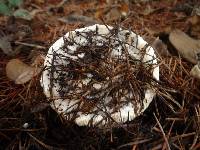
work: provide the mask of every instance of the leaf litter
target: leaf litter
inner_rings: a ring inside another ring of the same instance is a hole
[[[185,0],[175,1],[167,1],[163,0],[159,1],[129,1],[125,4],[119,1],[90,1],[86,0],[82,1],[78,0],[72,1],[53,1],[33,0],[31,4],[29,1],[24,1],[23,7],[29,11],[39,10],[39,13],[35,13],[33,18],[28,20],[21,18],[14,18],[2,15],[0,18],[0,29],[8,35],[12,32],[14,35],[14,42],[10,42],[9,37],[7,43],[0,52],[0,66],[1,70],[0,83],[0,144],[2,149],[17,149],[21,148],[28,149],[130,149],[172,149],[200,149],[200,141],[199,137],[200,131],[200,101],[200,82],[198,78],[194,77],[191,72],[192,68],[198,65],[197,54],[192,54],[188,59],[186,48],[193,50],[198,51],[198,46],[194,46],[198,41],[200,36],[199,27],[198,8],[199,4],[197,0],[189,2]],[[119,127],[119,126],[102,129],[97,128],[79,127],[72,122],[67,122],[53,110],[49,106],[41,88],[39,82],[40,70],[34,78],[33,70],[42,64],[40,58],[38,63],[33,63],[30,53],[35,50],[41,53],[46,53],[50,45],[57,39],[65,33],[87,24],[84,19],[76,22],[65,23],[57,20],[74,13],[78,16],[83,16],[91,18],[99,22],[104,22],[111,25],[119,25],[123,27],[130,28],[138,34],[153,39],[149,43],[155,47],[160,55],[159,64],[161,70],[159,87],[154,101],[149,108],[143,115]],[[15,31],[10,31],[9,26],[15,27],[15,24],[28,26],[32,30],[32,34],[19,34]],[[10,68],[12,81],[7,77],[5,69],[11,59],[12,64],[20,64]],[[19,53],[9,54],[23,43]],[[117,12],[117,17],[111,18],[113,12]],[[22,128],[25,123],[29,125],[26,129]],[[19,77],[20,84],[14,84]],[[51,8],[56,5],[56,9],[48,9],[47,7]],[[124,17],[122,11],[126,11],[126,15]],[[178,6],[184,8],[177,10]]]
[[[34,77],[38,75],[42,70],[41,63],[43,63],[43,58],[40,57],[42,56],[37,56],[39,57],[36,57],[34,62],[32,63],[34,64],[28,65],[26,64],[19,59],[12,59],[7,63],[6,67],[6,71],[7,77],[13,81],[17,84],[23,84],[29,81]]]
[[[194,39],[190,37],[186,34],[180,30],[176,29],[177,30],[174,30],[170,33],[169,38],[169,39],[172,44],[177,50],[181,55],[182,57],[186,59],[190,62],[196,64],[197,62],[197,53],[199,53],[200,51],[200,40]]]

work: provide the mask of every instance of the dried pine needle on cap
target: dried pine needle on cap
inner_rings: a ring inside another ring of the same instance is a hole
[[[88,27],[78,29],[67,33],[56,41],[50,48],[47,55],[44,63],[45,69],[42,74],[41,83],[45,94],[51,103],[52,108],[56,110],[60,114],[64,115],[65,119],[74,120],[79,125],[106,125],[112,123],[123,123],[129,120],[133,120],[135,117],[140,115],[150,104],[155,94],[154,86],[156,80],[159,80],[159,68],[157,65],[157,59],[153,48],[149,46],[147,42],[143,40],[140,36],[131,31],[122,29],[122,28],[96,24]]]

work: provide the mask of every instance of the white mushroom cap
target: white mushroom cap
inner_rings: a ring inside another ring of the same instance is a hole
[[[68,89],[68,86],[73,84],[72,81],[68,81],[65,87],[61,86],[62,83],[53,79],[59,78],[60,74],[64,73],[66,78],[69,72],[60,69],[60,66],[66,66],[70,65],[70,61],[67,60],[69,59],[74,61],[78,61],[85,57],[86,53],[83,52],[77,55],[73,54],[82,46],[86,46],[90,42],[95,43],[96,46],[102,46],[106,42],[112,42],[115,47],[111,49],[111,54],[113,58],[117,57],[122,55],[123,48],[127,49],[129,55],[135,59],[140,60],[142,59],[142,62],[147,63],[153,66],[152,73],[152,77],[157,80],[159,80],[159,68],[157,64],[156,56],[153,47],[148,46],[147,42],[143,40],[143,38],[130,31],[119,28],[115,35],[112,34],[114,28],[110,26],[96,24],[96,25],[78,29],[77,30],[66,33],[64,37],[59,38],[50,48],[47,55],[44,63],[45,69],[42,74],[41,81],[41,85],[43,88],[45,94],[51,101],[51,106],[59,113],[64,115],[68,119],[72,119],[72,117],[79,126],[91,124],[92,125],[101,124],[107,124],[107,120],[112,119],[110,120],[115,121],[118,123],[123,123],[132,120],[143,112],[149,105],[153,99],[155,94],[154,89],[150,87],[144,90],[144,97],[142,107],[140,102],[136,103],[128,102],[120,107],[119,107],[117,111],[113,108],[107,107],[101,107],[101,104],[97,103],[95,107],[90,112],[86,113],[80,111],[76,112],[75,119],[74,118],[74,113],[69,113],[76,109],[80,106],[80,99],[78,98],[63,97],[61,93],[63,91],[73,95],[74,91]],[[87,78],[80,80],[76,86],[76,94],[82,91],[84,86],[87,85],[93,81],[93,76],[91,73],[87,73]],[[93,83],[91,87],[96,90],[100,90],[102,88],[106,89],[106,85],[102,85],[102,83]],[[105,104],[109,103],[112,99],[112,97],[108,96],[104,98]],[[92,39],[88,39],[88,35],[91,31],[93,35]],[[133,94],[127,92],[127,97],[133,97]],[[145,48],[145,54],[141,56],[141,51]],[[122,97],[120,101],[126,101],[126,97]],[[66,38],[69,41],[66,44]],[[123,46],[119,44],[123,42]],[[67,52],[66,50],[64,47],[67,47]],[[68,44],[70,40],[71,44]],[[87,96],[87,93],[83,94]],[[109,113],[111,115],[108,117]],[[115,78],[118,80],[118,77]]]

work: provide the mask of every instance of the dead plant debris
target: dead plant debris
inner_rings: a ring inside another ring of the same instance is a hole
[[[170,43],[169,35],[178,29],[182,36],[176,36],[175,40],[182,44],[181,49],[190,49],[194,43],[199,44],[199,40],[200,34],[199,29],[199,1],[195,0],[190,1],[186,0],[168,1],[164,0],[156,1],[151,0],[145,1],[141,0],[127,1],[99,0],[101,1],[79,0],[72,1],[60,0],[28,0],[23,2],[22,8],[26,9],[29,13],[36,12],[28,21],[21,18],[16,18],[12,15],[8,16],[1,15],[0,18],[0,84],[0,149],[25,149],[29,150],[52,149],[83,149],[87,150],[92,149],[116,149],[120,150],[125,149],[143,150],[150,149],[173,149],[187,149],[196,150],[200,149],[200,80],[192,76],[190,71],[194,66],[191,62],[196,63],[196,54],[192,57],[192,61],[188,60],[187,56],[178,55],[177,51],[180,47]],[[15,80],[23,73],[16,64],[20,64],[26,68],[40,66],[40,64],[31,66],[26,64],[32,64],[31,52],[36,51],[40,53],[47,53],[47,48],[57,39],[67,32],[85,26],[89,21],[89,25],[93,21],[114,26],[119,25],[150,39],[158,37],[162,41],[165,46],[161,46],[162,51],[169,50],[170,56],[167,51],[160,53],[159,61],[160,73],[160,80],[155,86],[157,90],[157,94],[150,106],[143,115],[125,123],[121,126],[111,126],[103,129],[92,127],[80,127],[70,121],[66,121],[49,106],[39,82],[40,74],[27,82],[23,82],[23,84],[16,84],[7,77],[5,69],[8,62],[13,59],[16,60],[10,70],[12,75],[11,79]],[[59,18],[65,18],[74,13],[78,21],[59,21]],[[198,42],[185,43],[192,40],[188,36]],[[12,36],[11,40],[2,38]],[[199,51],[199,47],[190,50]],[[19,8],[13,7],[13,12]]]

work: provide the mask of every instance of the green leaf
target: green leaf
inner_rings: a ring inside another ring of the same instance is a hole
[[[7,15],[11,15],[11,10],[10,9],[5,3],[1,2],[0,3],[0,14]]]
[[[16,18],[21,18],[27,20],[31,20],[33,18],[29,12],[30,11],[28,11],[25,9],[20,9],[16,10],[13,14]]]
[[[18,7],[17,6],[19,7],[23,2],[23,0],[8,0],[9,4],[14,7]]]

